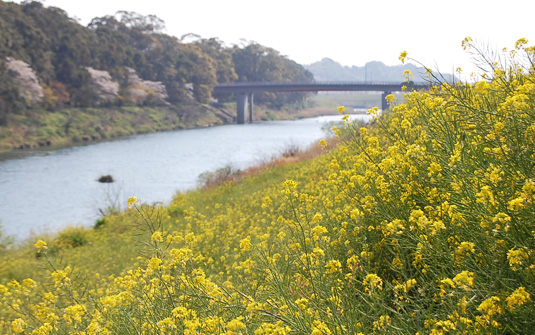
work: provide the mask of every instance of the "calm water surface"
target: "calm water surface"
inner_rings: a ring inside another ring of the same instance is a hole
[[[25,152],[23,157],[0,161],[0,219],[3,233],[22,239],[41,233],[52,233],[68,225],[79,225],[92,226],[100,216],[100,210],[112,205],[125,208],[127,197],[134,195],[145,203],[170,202],[176,191],[185,191],[196,187],[199,174],[229,165],[241,169],[246,168],[278,155],[289,146],[306,147],[326,136],[321,127],[328,121],[340,120],[338,115],[291,121],[278,121],[241,125],[229,125],[210,128],[185,130],[136,136],[124,139],[52,151]],[[115,183],[103,184],[96,181],[100,176],[109,174],[115,178]],[[356,115],[352,118],[368,119],[367,115]]]

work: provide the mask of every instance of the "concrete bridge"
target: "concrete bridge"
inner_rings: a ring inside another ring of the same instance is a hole
[[[265,92],[308,92],[331,91],[362,91],[383,92],[382,97],[382,110],[388,109],[388,105],[385,98],[390,93],[403,91],[402,87],[406,85],[408,91],[413,90],[424,89],[428,87],[427,83],[407,83],[379,82],[238,82],[236,83],[227,83],[216,85],[213,90],[213,95],[224,94],[233,94],[237,96],[237,124],[245,124],[245,119],[246,105],[249,104],[249,119],[252,120],[253,107],[254,103],[254,93]]]

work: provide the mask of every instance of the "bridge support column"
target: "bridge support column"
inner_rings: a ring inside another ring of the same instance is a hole
[[[382,110],[384,111],[388,109],[389,109],[389,105],[386,99],[386,95],[387,96],[392,93],[390,92],[386,91],[382,94],[381,98],[382,104]]]
[[[247,95],[244,93],[240,93],[238,94],[237,105],[237,124],[244,124],[245,122],[245,112],[247,100]]]
[[[253,93],[250,93],[248,97],[249,107],[249,123],[253,123],[253,112],[254,98]]]
[[[253,121],[253,114],[254,98],[253,93],[240,93],[238,94],[237,105],[237,124],[244,124],[245,122],[246,116],[246,112],[247,102],[249,105],[249,122],[252,123]]]

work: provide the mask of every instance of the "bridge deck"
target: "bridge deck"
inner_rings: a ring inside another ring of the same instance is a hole
[[[382,91],[382,110],[387,109],[388,105],[385,97],[392,92],[396,92],[403,91],[404,85],[408,91],[415,89],[423,89],[428,88],[428,83],[423,83],[361,82],[264,82],[240,82],[238,83],[225,83],[214,86],[213,95],[222,94],[237,94],[237,123],[241,124],[245,123],[245,111],[247,103],[249,104],[249,119],[252,123],[253,105],[253,97],[255,93],[266,92],[307,92],[330,91]]]
[[[428,83],[411,83],[377,82],[288,82],[241,82],[237,83],[225,83],[214,86],[213,94],[219,94],[240,93],[245,94],[263,92],[307,92],[330,91],[376,91],[391,92],[402,91],[403,86],[409,87],[413,89],[423,89],[428,87]]]

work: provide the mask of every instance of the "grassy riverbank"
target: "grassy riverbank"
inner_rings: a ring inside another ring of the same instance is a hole
[[[52,112],[37,110],[29,110],[21,114],[10,114],[6,126],[0,127],[0,152],[41,147],[54,147],[72,145],[87,142],[109,139],[137,134],[187,128],[204,127],[231,122],[232,117],[223,110],[207,106],[193,105],[180,107],[125,107],[103,108],[67,108]]]
[[[318,157],[277,164],[220,185],[177,195],[169,207],[143,205],[143,199],[130,198],[128,211],[102,219],[94,229],[70,228],[53,237],[44,237],[13,250],[3,251],[0,272],[0,333],[68,334],[529,334],[535,326],[533,315],[535,287],[535,77],[532,68],[495,69],[486,80],[473,85],[442,85],[427,92],[412,92],[364,129],[350,124],[335,130],[342,143]],[[517,51],[534,53],[520,44]]]
[[[124,107],[102,108],[67,108],[55,111],[29,110],[19,114],[9,114],[6,126],[0,126],[0,153],[18,150],[41,148],[57,148],[145,133],[183,129],[207,127],[235,122],[236,106],[231,103],[216,107],[205,105],[194,105],[155,107]],[[302,106],[291,106],[278,110],[269,109],[259,105],[255,106],[253,117],[255,121],[278,120],[311,117],[335,113],[337,105],[333,101],[332,97],[326,97],[319,95],[310,98],[306,107]],[[344,95],[340,94],[335,96],[338,100],[342,99],[349,103],[366,104],[370,107],[376,95]]]

